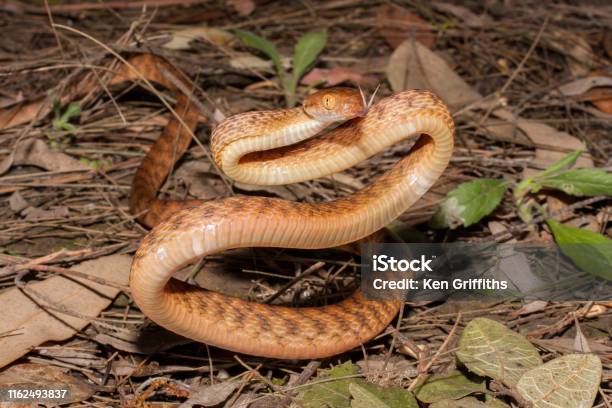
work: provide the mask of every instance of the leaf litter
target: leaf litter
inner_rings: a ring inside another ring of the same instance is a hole
[[[308,63],[295,95],[301,99],[313,84],[358,84],[370,93],[380,84],[379,97],[410,87],[434,89],[451,105],[459,131],[452,164],[430,193],[397,220],[403,229],[413,228],[439,243],[447,232],[430,230],[427,224],[444,196],[463,182],[479,179],[518,180],[537,174],[576,148],[588,151],[578,159],[577,167],[610,169],[612,153],[607,105],[609,68],[610,36],[603,28],[611,16],[608,9],[568,4],[508,6],[504,3],[483,5],[473,2],[420,5],[356,2],[279,3],[239,1],[195,5],[188,1],[168,0],[144,9],[112,3],[107,10],[77,3],[53,16],[57,24],[70,24],[116,49],[145,49],[166,56],[198,83],[193,92],[221,116],[250,109],[273,109],[285,106],[273,63],[234,39],[235,29],[251,31],[276,44],[283,70],[290,68],[293,47],[302,35],[337,21],[327,32],[327,44],[313,65]],[[377,394],[387,386],[415,390],[431,375],[445,375],[457,369],[455,349],[438,356],[425,374],[419,371],[447,341],[455,347],[459,336],[448,337],[457,317],[457,309],[413,303],[401,321],[401,340],[387,361],[392,330],[356,351],[326,362],[320,371],[298,362],[260,360],[241,356],[242,364],[230,353],[148,330],[150,324],[129,302],[122,288],[108,287],[106,296],[79,287],[80,304],[69,306],[60,322],[47,315],[45,300],[35,307],[14,283],[19,265],[31,265],[25,288],[51,287],[38,291],[49,298],[68,289],[58,272],[87,264],[86,275],[98,273],[88,259],[110,266],[106,256],[120,256],[128,265],[105,270],[101,278],[125,286],[129,259],[144,231],[127,213],[126,200],[132,176],[143,155],[166,122],[155,122],[164,106],[138,89],[112,89],[81,104],[80,116],[58,131],[51,122],[52,97],[33,123],[36,111],[17,125],[10,109],[0,112],[0,123],[12,125],[0,131],[0,193],[5,203],[0,220],[0,276],[4,282],[2,296],[15,296],[8,304],[23,305],[33,317],[26,326],[12,307],[5,310],[3,337],[6,368],[21,367],[18,356],[46,368],[51,378],[52,367],[62,366],[63,381],[90,387],[77,398],[88,403],[129,406],[147,402],[199,403],[218,402],[227,406],[247,401],[254,406],[266,398],[287,404],[326,379],[335,362],[359,361],[352,375],[372,382],[345,380],[340,404],[394,406]],[[602,402],[610,387],[609,303],[568,302],[547,304],[477,304],[463,311],[458,336],[476,316],[493,316],[511,332],[525,333],[547,363],[532,369],[529,379],[552,372],[546,364],[587,367],[593,375],[583,380],[587,396],[561,395],[560,399]],[[12,109],[50,92],[61,96],[61,84],[96,66],[102,75],[113,59],[75,35],[62,33],[60,48],[50,34],[45,10],[27,5],[0,9],[6,23],[0,72],[0,99]],[[287,250],[251,249],[209,258],[181,274],[187,279],[210,281],[209,269],[229,278],[223,289],[251,299],[266,299],[316,262],[325,261],[320,269],[302,279],[280,298],[288,305],[316,305],[333,300],[354,287],[358,259],[349,253],[328,250],[311,253]],[[193,148],[184,161],[196,160],[203,165],[176,169],[161,194],[178,199],[250,194],[316,202],[350,194],[390,167],[409,147],[401,145],[339,175],[279,189],[226,185],[202,149]],[[454,229],[452,240],[490,239],[489,225],[520,243],[534,234],[523,224],[505,196],[500,207],[467,230]],[[584,203],[570,194],[557,204],[569,226],[589,217],[594,232],[610,236],[610,201]],[[429,406],[507,406],[521,396],[537,400],[528,386],[522,385],[497,400],[480,392]],[[198,134],[205,146],[211,128],[202,123]],[[297,390],[286,385],[299,375],[305,378]],[[48,212],[29,218],[22,212],[29,208]],[[600,381],[594,356],[605,366]],[[401,349],[421,350],[407,357],[397,352]],[[551,383],[551,394],[560,393],[559,381]],[[60,98],[64,110],[72,98],[66,94]],[[50,339],[59,350],[43,349]],[[538,223],[539,236],[547,232],[543,222]],[[592,396],[601,380],[601,396]],[[95,169],[88,163],[111,163]],[[159,341],[141,342],[142,336]],[[63,303],[53,297],[52,307]]]

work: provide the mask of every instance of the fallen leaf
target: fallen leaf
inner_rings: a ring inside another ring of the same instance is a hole
[[[602,364],[600,359],[592,354],[570,354],[555,359],[528,371],[521,377],[517,385],[518,392],[535,408],[546,408],[551,407],[566,408],[591,407],[597,394],[602,374]]]
[[[251,14],[255,10],[256,4],[251,0],[227,0],[227,4],[232,7],[233,7],[240,16],[247,16]]]
[[[240,381],[228,381],[210,385],[210,384],[201,385],[191,392],[187,400],[178,406],[178,408],[190,408],[194,405],[201,405],[205,407],[215,406],[221,403],[227,399],[241,383]]]
[[[574,350],[572,351],[583,353],[589,353],[592,351],[589,345],[588,340],[583,333],[581,329],[580,325],[577,320],[575,323],[576,330],[576,334],[574,340]]]
[[[596,75],[598,76],[591,76],[575,80],[560,86],[558,89],[558,92],[565,96],[576,96],[581,95],[593,88],[598,87],[608,86],[612,86],[612,77],[604,76]]]
[[[567,338],[556,338],[552,339],[532,339],[533,342],[540,347],[553,352],[566,353],[570,353],[575,352],[575,339]],[[612,353],[612,347],[598,342],[587,339],[588,348],[595,353],[608,354]]]
[[[28,207],[29,207],[29,204],[18,191],[15,191],[9,198],[9,207],[14,213],[18,213]]]
[[[574,97],[579,100],[584,100],[589,101],[595,105],[601,111],[608,114],[612,114],[612,76],[604,71],[595,71],[588,77],[576,80],[559,87],[558,92],[565,96]]]
[[[212,177],[213,166],[210,162],[202,160],[194,160],[182,164],[176,171],[174,175],[186,185],[190,194],[199,199],[206,200],[218,198],[223,195],[225,190],[219,183],[218,178]]]
[[[473,13],[466,7],[454,4],[437,2],[432,2],[432,6],[440,11],[444,12],[449,13],[460,19],[466,26],[474,28],[479,28],[485,25],[493,23],[493,19],[486,14],[477,15]]]
[[[93,338],[96,342],[112,346],[114,349],[124,351],[131,353],[146,354],[155,353],[167,350],[178,345],[188,344],[191,340],[157,326],[147,326],[140,330],[131,330],[126,332],[106,333],[96,333]]]
[[[65,373],[66,369],[61,369],[52,365],[28,363],[29,364],[21,364],[12,366],[0,373],[0,387],[4,388],[23,389],[68,389],[69,391],[65,399],[51,400],[49,402],[56,401],[62,404],[74,403],[86,400],[92,396],[95,392],[94,388],[83,380]]]
[[[396,376],[403,378],[410,378],[418,375],[418,370],[416,367],[415,363],[407,360],[403,357],[398,355],[387,358],[385,356],[373,355],[366,360],[361,360],[355,363],[367,377],[370,378],[382,377],[384,375],[388,375],[391,373]]]
[[[229,64],[232,68],[244,70],[267,71],[272,71],[273,67],[273,64],[271,60],[265,60],[248,53],[240,53],[230,59]]]
[[[538,312],[547,308],[548,302],[540,300],[535,300],[537,301],[532,301],[522,306],[519,310],[512,313],[512,317],[522,316]]]
[[[569,134],[542,123],[517,117],[509,110],[505,108],[500,108],[493,111],[492,114],[497,117],[513,123],[529,137],[537,147],[534,158],[529,164],[531,168],[526,168],[523,172],[523,178],[529,178],[538,173],[543,169],[548,167],[566,156],[566,152],[560,151],[560,148],[568,151],[581,150],[587,150],[585,144],[579,139]],[[594,163],[588,154],[585,153],[579,157],[576,163],[575,167],[593,167]]]
[[[386,71],[387,76],[393,91],[400,92],[409,89],[430,89],[443,99],[449,106],[453,110],[480,99],[481,95],[470,86],[457,74],[450,67],[444,59],[418,42],[410,40],[406,40],[394,51],[389,60]]]
[[[0,368],[19,358],[35,347],[47,341],[60,341],[69,338],[89,324],[89,320],[41,308],[42,301],[35,302],[18,288],[14,287],[0,293],[0,304],[12,306],[0,308],[0,333],[11,333],[11,335],[0,338]],[[43,281],[30,284],[26,286],[45,295],[60,306],[86,316],[96,316],[110,304],[115,296],[119,293],[119,289],[89,281],[83,278],[54,276]],[[120,285],[127,285],[131,263],[131,257],[124,255],[112,255],[74,265],[71,269],[110,281]]]
[[[213,27],[205,26],[190,26],[192,27],[183,28],[171,31],[171,40],[167,43],[163,45],[164,48],[176,50],[183,50],[190,49],[190,43],[194,40],[199,39],[213,44],[219,46],[231,46],[236,41],[235,36],[228,31]]]
[[[402,387],[396,386],[383,388],[374,384],[358,382],[351,382],[349,385],[349,391],[353,399],[351,401],[351,408],[418,408],[419,406],[413,394]]]
[[[457,357],[469,370],[479,375],[493,378],[511,386],[516,385],[523,374],[533,367],[537,367],[542,364],[542,360],[535,347],[522,335],[511,330],[502,324],[493,320],[485,318],[475,318],[467,325],[460,336]]]
[[[58,206],[47,210],[39,208],[31,207],[25,209],[22,213],[25,217],[26,220],[53,219],[64,218],[69,218],[70,214],[68,207],[64,206]]]
[[[320,408],[324,406],[339,408],[350,408],[350,396],[349,387],[351,383],[364,383],[365,381],[361,378],[355,378],[358,373],[357,367],[350,362],[346,362],[328,371],[328,375],[324,377],[330,381],[321,382],[320,378],[311,380],[312,386],[305,388],[298,398],[299,405],[308,408]]]
[[[416,395],[419,400],[426,403],[432,403],[447,399],[456,400],[474,393],[481,393],[485,392],[486,388],[483,378],[475,379],[469,378],[463,373],[457,370],[452,371],[452,372],[433,376],[427,379],[425,383],[418,389]]]
[[[322,84],[329,87],[338,85],[347,82],[357,85],[370,86],[375,86],[379,80],[374,76],[361,73],[350,68],[334,67],[336,68],[326,69],[315,68],[302,78],[301,83],[307,85],[315,85]]]
[[[565,55],[569,69],[573,76],[584,76],[588,74],[595,65],[597,58],[588,41],[573,31],[558,29],[549,29],[546,36],[544,36],[542,41],[561,54]]]
[[[378,8],[376,16],[376,27],[382,36],[392,48],[397,48],[400,44],[414,35],[415,39],[428,48],[432,48],[436,40],[436,35],[435,28],[415,14],[402,7],[385,2]]]
[[[29,165],[39,167],[49,171],[66,171],[89,170],[90,168],[67,154],[53,150],[43,140],[32,138],[28,138],[17,143],[14,149],[13,165]]]

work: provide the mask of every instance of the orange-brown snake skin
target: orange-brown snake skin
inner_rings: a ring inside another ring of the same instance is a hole
[[[118,66],[107,84],[147,80],[161,84],[175,95],[174,115],[143,161],[132,183],[130,209],[144,224],[155,227],[144,239],[134,258],[130,279],[131,294],[139,308],[151,319],[167,329],[192,339],[237,352],[276,358],[301,359],[326,357],[349,350],[366,342],[383,330],[398,312],[401,303],[396,301],[381,302],[366,300],[359,291],[340,303],[323,307],[301,308],[261,305],[198,288],[171,278],[175,271],[198,258],[228,249],[241,247],[328,248],[356,241],[382,228],[405,211],[430,188],[446,168],[453,150],[454,124],[446,106],[431,92],[420,90],[405,91],[386,98],[368,109],[357,91],[340,88],[320,91],[308,97],[301,108],[245,113],[228,118],[213,130],[211,148],[216,164],[231,178],[249,184],[286,184],[329,175],[346,169],[404,139],[423,134],[408,154],[389,171],[359,193],[333,201],[315,204],[292,202],[269,198],[233,197],[208,202],[159,200],[156,192],[188,146],[199,115],[186,93],[194,89],[189,79],[164,59],[151,54],[137,54]],[[0,111],[0,129],[32,121],[45,105],[39,100]],[[97,75],[89,75],[65,91],[60,99],[62,103],[99,88]],[[321,137],[314,137],[324,129],[340,122],[345,122]]]
[[[130,284],[133,298],[143,312],[161,326],[192,339],[233,351],[274,358],[306,359],[330,356],[361,345],[382,331],[397,313],[402,303],[395,301],[379,302],[365,299],[360,292],[337,304],[320,307],[296,308],[258,304],[198,288],[171,278],[175,271],[198,258],[231,248],[245,247],[328,248],[359,240],[380,229],[404,212],[430,188],[446,168],[453,150],[454,123],[446,107],[432,92],[417,90],[403,92],[384,99],[364,112],[357,91],[339,89],[320,91],[307,99],[303,108],[244,113],[226,119],[213,130],[211,146],[215,161],[227,175],[238,181],[254,184],[286,184],[331,174],[347,168],[408,137],[424,134],[407,155],[390,170],[367,187],[353,195],[328,202],[313,204],[258,197],[232,197],[193,206],[167,217],[144,238],[133,262]],[[338,119],[338,115],[353,118],[321,137],[311,138]]]

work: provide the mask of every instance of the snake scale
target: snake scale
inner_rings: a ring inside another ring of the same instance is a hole
[[[232,179],[246,183],[275,185],[298,182],[342,171],[407,138],[421,135],[408,154],[370,185],[350,196],[315,204],[260,197],[233,197],[204,202],[196,200],[177,201],[157,199],[158,190],[189,144],[200,114],[183,91],[193,89],[189,80],[163,58],[148,54],[139,54],[117,68],[109,83],[116,84],[146,79],[162,85],[175,94],[174,110],[180,117],[173,116],[145,157],[134,178],[129,202],[131,212],[152,229],[144,238],[133,260],[130,283],[133,300],[149,318],[167,329],[192,339],[233,351],[274,358],[305,359],[326,357],[349,350],[366,342],[382,331],[397,314],[401,303],[396,301],[381,302],[368,300],[358,291],[340,303],[319,307],[294,308],[258,304],[195,287],[172,278],[175,272],[200,257],[237,247],[276,247],[312,249],[334,247],[359,240],[382,228],[405,211],[433,185],[446,168],[453,150],[454,124],[446,105],[431,92],[423,90],[404,91],[383,99],[369,108],[358,91],[344,88],[321,90],[307,97],[302,107],[243,113],[227,118],[214,129],[211,138],[211,148],[216,164]],[[43,109],[41,100],[0,112],[0,129],[32,120]],[[63,93],[62,102],[98,88],[97,77],[91,75]],[[342,123],[322,136],[315,137],[331,125]]]

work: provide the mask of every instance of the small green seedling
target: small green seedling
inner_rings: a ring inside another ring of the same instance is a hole
[[[317,31],[314,31],[304,34],[298,41],[294,48],[292,63],[292,70],[290,73],[286,71],[282,63],[282,58],[275,45],[271,42],[250,32],[237,30],[236,35],[248,46],[256,49],[267,55],[272,61],[278,76],[280,84],[284,91],[287,107],[294,107],[298,98],[296,94],[299,81],[306,72],[313,66],[316,59],[325,46],[327,38],[327,34],[325,29]]]
[[[64,113],[61,113],[61,107],[59,101],[55,100],[53,105],[54,117],[52,124],[53,129],[57,131],[66,131],[70,132],[75,130],[75,126],[69,122],[72,118],[81,115],[80,106],[77,102],[73,102],[69,104]]]

